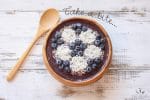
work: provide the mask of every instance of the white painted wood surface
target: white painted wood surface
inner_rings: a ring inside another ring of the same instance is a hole
[[[95,0],[41,0],[0,0],[0,100],[150,100],[150,34],[150,1],[148,0]],[[72,5],[72,9],[81,8],[79,9],[89,11],[104,10],[112,18],[113,22],[117,27],[111,25],[100,20],[98,20],[100,24],[102,24],[109,34],[111,38],[113,46],[113,58],[112,65],[102,79],[95,83],[91,85],[83,87],[78,88],[68,87],[64,86],[53,78],[48,72],[45,67],[43,63],[42,54],[42,48],[43,42],[45,37],[42,37],[36,45],[32,52],[18,74],[14,81],[10,82],[6,82],[6,76],[8,72],[13,66],[31,41],[35,33],[42,10],[52,7],[57,8],[60,12],[61,18],[62,20],[72,16],[65,15],[62,9]]]

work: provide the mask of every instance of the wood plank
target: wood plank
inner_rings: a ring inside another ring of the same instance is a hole
[[[13,10],[30,11],[43,10],[52,7],[56,8],[60,10],[64,8],[69,6],[73,6],[75,8],[80,8],[86,10],[99,10],[120,11],[120,10],[123,11],[148,11],[150,10],[149,3],[150,5],[150,1],[148,0],[140,1],[142,0],[112,0],[114,1],[106,0],[98,1],[100,0],[94,0],[94,2],[90,0],[81,0],[83,1],[75,0],[62,0],[64,1],[56,0],[44,0],[44,2],[40,0],[35,0],[37,1],[31,0],[21,0],[23,1],[17,0],[4,0],[6,1],[1,1],[0,11],[7,10]]]
[[[5,71],[1,71],[0,69],[0,86],[1,84],[0,91],[1,89],[0,93],[0,97],[5,99],[7,100],[11,100],[22,99],[20,100],[33,99],[39,100],[43,99],[46,100],[50,98],[53,100],[54,99],[63,99],[68,100],[76,98],[77,99],[78,98],[82,100],[83,98],[89,100],[91,99],[89,98],[94,98],[94,100],[97,100],[101,99],[106,100],[112,100],[112,98],[114,98],[118,100],[126,100],[124,99],[131,100],[148,100],[150,96],[150,87],[147,86],[150,84],[150,81],[147,81],[150,77],[150,71],[126,71],[114,70],[110,70],[106,73],[105,74],[103,78],[97,82],[91,85],[83,87],[78,88],[68,87],[62,85],[51,76],[49,74],[47,70],[27,70],[21,71],[21,72],[15,80],[9,83],[5,79],[6,73],[7,75],[7,70]],[[136,98],[138,99],[133,99]],[[142,98],[144,99],[139,99]]]
[[[55,100],[113,100],[111,99],[120,100],[149,100],[150,96],[150,86],[149,88],[150,80],[150,63],[149,61],[150,57],[149,53],[150,49],[149,45],[150,43],[149,35],[150,27],[150,1],[148,0],[143,1],[139,0],[105,0],[101,1],[97,0],[93,1],[87,0],[78,1],[80,0],[47,0],[43,1],[39,0],[33,1],[35,0],[1,0],[0,3],[0,100],[50,100],[48,99]],[[79,8],[87,12],[94,11],[94,12],[104,10],[106,15],[108,14],[112,19],[113,24],[118,25],[115,27],[98,19],[96,20],[106,29],[110,36],[112,40],[113,46],[113,58],[112,65],[109,69],[104,75],[102,79],[95,83],[91,85],[83,87],[78,88],[68,87],[64,86],[53,78],[47,71],[43,62],[41,49],[45,38],[45,36],[41,38],[35,47],[20,71],[14,81],[10,82],[10,83],[6,81],[6,76],[8,72],[13,66],[31,41],[33,37],[36,32],[38,21],[42,11],[50,7],[57,8],[60,12],[62,20],[76,15],[65,15],[63,9],[68,7],[72,6],[71,10]]]

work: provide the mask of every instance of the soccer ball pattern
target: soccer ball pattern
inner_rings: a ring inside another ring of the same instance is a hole
[[[97,65],[99,65],[103,59],[105,46],[105,39],[101,37],[101,36],[97,31],[93,30],[89,27],[86,25],[79,23],[74,23],[74,24],[67,26],[66,26],[59,31],[56,31],[55,35],[54,36],[51,40],[51,47],[53,50],[53,54],[59,69],[59,70],[69,73],[77,75],[82,75],[85,73],[90,73],[91,71],[96,69],[96,67],[101,67]]]

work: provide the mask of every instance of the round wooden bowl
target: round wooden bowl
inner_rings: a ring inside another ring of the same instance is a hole
[[[46,38],[43,49],[43,56],[44,62],[50,74],[59,81],[64,84],[68,86],[82,86],[90,84],[100,79],[108,68],[110,66],[112,58],[112,46],[111,41],[107,33],[103,27],[97,22],[94,20],[90,18],[80,17],[72,17],[74,18],[70,18],[65,20],[61,22],[49,32]],[[48,61],[46,49],[47,48],[47,44],[48,40],[51,35],[52,32],[60,25],[61,25],[66,22],[72,21],[75,20],[80,20],[85,21],[89,23],[95,24],[101,31],[106,39],[107,45],[107,53],[106,55],[107,57],[103,65],[102,64],[102,69],[97,73],[93,76],[87,79],[80,81],[74,81],[68,80],[57,74],[52,68]]]

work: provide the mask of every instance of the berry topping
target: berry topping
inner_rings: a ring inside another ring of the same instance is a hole
[[[65,67],[61,65],[62,66],[59,66],[57,67],[61,70]]]
[[[105,45],[104,44],[100,44],[100,47],[103,51],[105,49]]]
[[[52,43],[51,46],[54,50],[55,49],[57,48],[57,44],[56,43]]]
[[[82,30],[80,29],[76,29],[75,33],[76,31],[76,34],[80,35],[78,34],[80,34]]]
[[[62,39],[58,39],[57,42],[58,45],[60,45],[64,43],[64,40]]]
[[[71,64],[70,63],[67,59],[66,61],[63,61],[63,65],[66,67],[67,67]]]
[[[100,58],[95,58],[94,61],[95,63],[99,64],[100,62]]]
[[[75,43],[70,43],[69,47],[71,50],[75,49]]]
[[[79,56],[83,56],[83,53],[84,51],[87,47],[87,45],[83,43],[82,42],[80,39],[76,39],[75,42],[70,43],[69,46],[69,48],[73,51],[70,53],[72,57],[77,56],[75,55]]]
[[[77,39],[76,38],[75,43],[77,45],[79,45],[83,42],[81,40]]]
[[[80,43],[80,47],[82,51],[83,50],[87,48],[87,45],[82,43],[81,45]]]
[[[96,38],[96,40],[100,40],[101,38],[101,36],[99,34]]]
[[[70,67],[65,67],[64,70],[64,72],[70,73],[71,72]]]
[[[76,24],[72,24],[72,29],[74,30],[78,29],[77,28]]]
[[[60,65],[64,62],[60,59],[57,59],[56,62],[56,64]]]
[[[75,50],[79,51],[77,50],[80,50],[80,46],[77,46],[76,45]]]
[[[99,46],[101,42],[100,40],[95,40],[94,43],[96,46]]]
[[[96,68],[97,64],[94,63],[94,65],[93,63],[91,67],[94,69]]]
[[[88,59],[87,62],[88,65],[92,65],[94,61],[92,60],[94,59]]]
[[[79,51],[77,55],[79,56],[83,56],[83,51]]]
[[[71,51],[71,55],[72,57],[76,56],[76,52],[75,51]]]
[[[82,26],[82,31],[84,32],[88,30],[89,29],[85,26]]]
[[[52,38],[51,42],[52,41],[54,43],[58,42],[57,41],[57,39],[56,38]]]
[[[105,43],[106,40],[103,38],[101,39],[101,43]]]
[[[92,70],[92,68],[90,67],[86,67],[86,72],[91,72]]]
[[[81,29],[82,28],[82,24],[81,23],[77,23],[76,25],[77,29]]]
[[[55,35],[55,38],[58,38],[56,39],[61,38],[61,34],[58,30]]]

